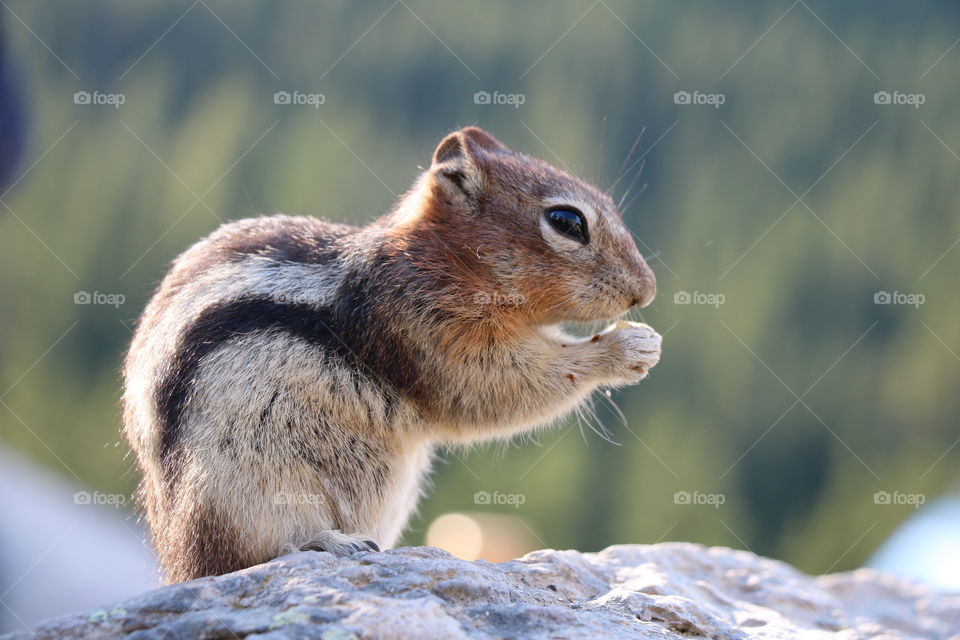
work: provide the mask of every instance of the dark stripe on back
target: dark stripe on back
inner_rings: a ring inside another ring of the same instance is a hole
[[[181,425],[188,400],[203,360],[233,338],[260,332],[279,331],[308,342],[385,386],[386,396],[404,395],[418,402],[428,402],[429,392],[421,375],[421,359],[391,326],[392,316],[381,292],[374,292],[368,278],[347,278],[338,290],[336,306],[315,307],[307,304],[286,304],[259,297],[242,298],[207,308],[180,336],[178,348],[167,374],[157,388],[155,398],[162,425],[160,462],[170,482],[176,478],[180,462],[178,453],[181,437]],[[251,430],[260,426],[251,424]]]

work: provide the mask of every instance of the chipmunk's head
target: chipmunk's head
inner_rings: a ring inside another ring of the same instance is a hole
[[[448,135],[438,146],[426,178],[430,202],[429,211],[430,224],[452,251],[473,253],[458,263],[469,269],[479,259],[482,274],[464,275],[486,304],[518,307],[533,323],[584,322],[617,318],[634,306],[645,306],[653,300],[656,290],[655,277],[638,250],[614,203],[606,194],[547,163],[513,151],[479,128],[469,127]]]

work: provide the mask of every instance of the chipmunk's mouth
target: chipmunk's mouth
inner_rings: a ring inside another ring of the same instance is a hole
[[[634,307],[630,306],[620,311],[609,313],[590,315],[579,315],[566,318],[556,324],[572,334],[581,337],[588,337],[597,333],[605,329],[618,321],[625,319]]]
[[[559,324],[584,327],[591,327],[599,325],[606,325],[624,318],[634,310],[639,310],[651,302],[655,294],[655,286],[650,286],[645,282],[636,287],[613,286],[601,280],[591,283],[573,295],[569,295],[563,300],[566,304],[558,305],[546,316],[553,316],[544,324]]]
[[[572,324],[591,325],[603,323],[608,324],[624,318],[634,309],[638,307],[638,303],[632,298],[625,302],[622,306],[618,307],[611,305],[611,308],[597,309],[577,309],[568,317],[563,319],[564,323]]]

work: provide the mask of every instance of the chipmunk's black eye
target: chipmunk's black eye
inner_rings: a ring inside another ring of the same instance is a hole
[[[548,209],[545,214],[548,221],[555,230],[564,235],[585,244],[589,242],[587,223],[586,219],[581,212],[572,207],[566,206],[560,206],[554,208]]]

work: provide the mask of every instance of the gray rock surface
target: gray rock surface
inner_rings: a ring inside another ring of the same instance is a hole
[[[150,639],[239,638],[254,639],[309,638],[336,640],[412,638],[427,639],[502,638],[687,638],[700,636],[718,639],[765,638],[928,638],[960,640],[960,594],[946,595],[869,570],[812,578],[785,564],[740,551],[681,543],[615,546],[598,553],[544,550],[501,564],[461,561],[440,550],[427,547],[405,548],[338,559],[326,553],[303,552],[229,575],[164,587],[101,610],[53,619],[15,638],[113,638]]]

